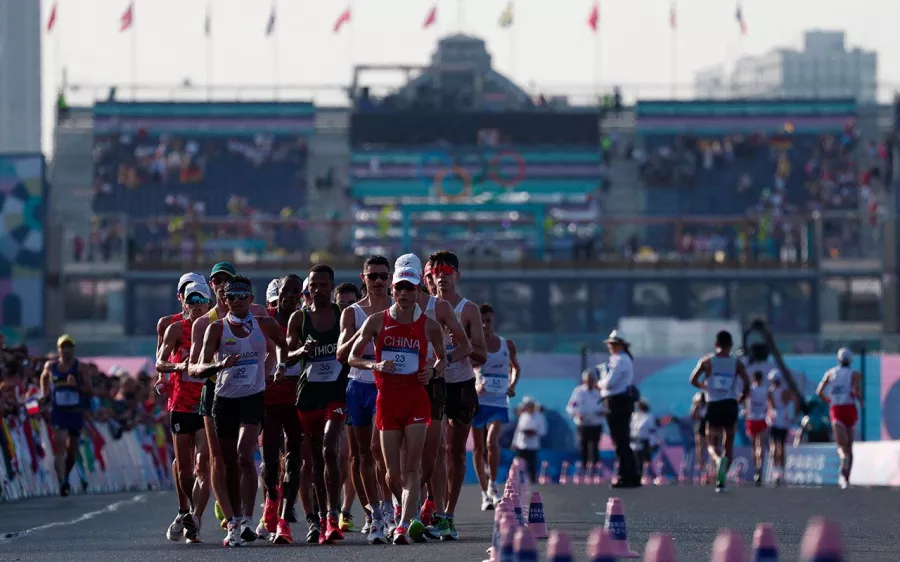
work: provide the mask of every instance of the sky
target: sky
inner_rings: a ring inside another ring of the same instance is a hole
[[[108,86],[135,83],[145,87],[137,99],[204,99],[209,92],[203,87],[187,90],[178,88],[186,79],[197,86],[209,84],[216,99],[311,99],[330,106],[344,100],[340,89],[350,83],[354,64],[427,64],[438,37],[462,31],[485,39],[496,69],[531,91],[583,99],[604,85],[620,84],[629,96],[660,98],[689,95],[694,72],[714,65],[731,65],[740,57],[783,47],[801,48],[805,29],[845,30],[847,45],[879,52],[879,79],[885,94],[900,83],[900,2],[893,0],[744,0],[742,9],[748,32],[742,36],[735,16],[736,0],[676,0],[677,31],[670,29],[670,0],[600,0],[600,28],[595,35],[586,23],[595,0],[514,0],[514,25],[506,30],[497,25],[507,0],[275,0],[135,0],[133,28],[120,33],[120,19],[132,0],[58,0],[56,25],[49,34],[45,27],[54,1],[43,0],[43,89],[48,116],[65,68],[68,84],[83,86],[69,93],[70,103],[87,103],[106,95]],[[373,73],[365,77],[374,90],[403,83],[399,73]],[[333,33],[334,21],[350,6],[353,19],[337,34]],[[428,30],[422,27],[433,5],[438,7],[437,23]],[[277,16],[275,33],[269,37],[264,33],[274,5]],[[211,14],[212,34],[208,40],[203,32],[207,10]]]

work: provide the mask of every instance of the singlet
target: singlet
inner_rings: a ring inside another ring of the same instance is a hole
[[[331,305],[335,320],[333,326],[323,333],[315,329],[309,310],[304,310],[299,337],[301,344],[311,338],[317,342],[309,357],[303,361],[302,370],[297,384],[296,403],[299,410],[306,411],[323,409],[334,403],[345,403],[346,397],[347,374],[350,368],[337,361],[337,348],[340,335],[340,322],[341,308],[336,304]]]
[[[383,326],[375,341],[375,357],[377,362],[389,360],[395,361],[395,373],[382,373],[374,370],[374,375],[377,387],[380,391],[385,388],[399,388],[415,386],[422,386],[416,375],[425,368],[427,359],[427,350],[426,325],[428,316],[422,312],[412,323],[402,324],[392,317],[389,309],[383,312]]]
[[[191,377],[186,370],[179,373],[170,373],[170,399],[168,405],[169,411],[176,412],[199,413],[199,408],[202,389],[207,379]],[[176,363],[184,361],[189,357],[191,344],[192,321],[188,318],[180,320],[182,333],[178,347],[170,357],[170,361]]]
[[[657,426],[657,421],[654,415],[649,412],[636,411],[632,416],[630,428],[630,434],[632,441],[640,442],[641,441],[648,441],[653,442],[656,434]]]
[[[233,332],[231,326],[227,319],[223,320],[223,332],[217,355],[217,360],[221,360],[231,354],[240,354],[241,358],[235,366],[220,371],[216,382],[215,395],[225,398],[239,398],[257,394],[265,390],[265,362],[267,347],[267,339],[255,318],[251,314],[250,331],[248,337],[238,338]]]
[[[792,425],[793,414],[791,405],[793,400],[784,400],[784,396],[787,391],[783,388],[777,388],[773,390],[773,403],[774,407],[769,417],[769,425],[774,428],[787,429]]]
[[[837,366],[828,370],[824,375],[824,379],[829,381],[828,389],[830,392],[830,406],[849,405],[854,404],[855,397],[853,391],[853,372],[852,368],[843,366]]]
[[[763,384],[759,385],[751,385],[748,399],[747,412],[747,419],[753,421],[760,421],[766,419],[768,407],[768,388]]]
[[[736,400],[736,375],[737,359],[733,357],[720,357],[713,355],[709,357],[712,373],[707,377],[706,398],[708,403],[730,400]]]
[[[447,365],[444,371],[444,378],[447,383],[458,383],[468,381],[476,376],[469,357],[460,359],[455,357],[453,363]],[[444,333],[445,348],[448,354],[457,348],[453,343],[449,333],[445,328]],[[427,306],[425,313],[431,318],[435,320],[435,306],[437,298],[431,297]],[[457,319],[461,321],[462,312],[465,306],[469,301],[463,297],[454,309]]]
[[[216,307],[214,305],[210,310],[208,314],[209,324],[211,324],[219,319]],[[218,374],[215,374],[207,379],[207,384],[211,386],[215,385],[217,380]]]
[[[362,370],[351,366],[349,373],[349,379],[365,383],[375,383],[375,379],[373,371],[369,370]],[[357,302],[349,307],[353,310],[355,319],[355,327],[357,331],[361,328],[368,316],[363,309]],[[363,353],[363,358],[367,360],[375,360],[375,351],[374,344],[371,340],[367,345]]]
[[[276,382],[267,383],[265,394],[265,406],[284,405],[293,405],[296,398],[296,389],[297,381],[303,367],[299,362],[287,368],[283,377]],[[277,307],[268,307],[267,311],[270,317],[275,318],[283,333],[287,336],[287,328],[277,321]]]
[[[81,385],[82,381],[79,372],[79,361],[75,359],[70,369],[64,372],[60,371],[58,361],[54,362],[51,371],[51,403],[53,410],[66,411],[81,411],[83,404],[80,389],[66,386],[67,387],[57,387],[57,384],[65,384],[67,379],[70,374],[75,376],[76,380],[76,384]]]
[[[499,337],[500,343],[499,349],[495,352],[488,352],[485,364],[475,369],[477,381],[484,385],[484,392],[478,396],[479,405],[507,408],[508,404],[507,392],[509,387],[510,377],[510,360],[506,338]]]

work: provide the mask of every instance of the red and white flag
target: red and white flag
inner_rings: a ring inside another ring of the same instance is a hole
[[[593,7],[589,15],[588,22],[589,27],[591,28],[593,32],[597,32],[598,30],[600,20],[599,7],[599,0],[594,2]]]
[[[133,23],[134,15],[134,4],[132,1],[129,5],[126,11],[122,15],[120,19],[120,32],[124,32],[131,28]]]
[[[351,21],[351,8],[349,7],[342,12],[334,24],[333,31],[335,33],[339,33],[343,25]]]
[[[430,10],[425,20],[423,25],[423,29],[427,29],[436,23],[437,15],[437,5],[434,5]]]
[[[54,26],[57,18],[58,3],[54,1],[47,23],[47,31],[48,33],[52,32]]]

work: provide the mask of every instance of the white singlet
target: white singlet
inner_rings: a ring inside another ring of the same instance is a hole
[[[719,357],[714,355],[709,357],[709,361],[711,366],[711,372],[707,378],[706,395],[707,403],[729,400],[736,400],[737,397],[735,388],[737,379],[736,375],[737,359],[733,357]]]
[[[370,370],[362,370],[351,366],[349,373],[349,379],[361,382],[375,384],[374,372]],[[355,319],[355,328],[358,331],[368,317],[366,313],[358,303],[354,303],[350,308],[354,311]],[[363,358],[369,360],[374,360],[375,356],[374,341],[370,341],[367,345],[363,353]]]
[[[510,360],[506,338],[499,337],[500,343],[499,349],[495,352],[488,352],[486,364],[475,368],[477,382],[484,385],[484,393],[478,395],[479,405],[507,408],[509,400],[507,395],[510,379]]]
[[[240,354],[241,358],[235,366],[221,371],[217,377],[215,394],[224,398],[240,398],[263,392],[265,388],[265,364],[267,341],[256,319],[251,316],[251,320],[246,326],[250,329],[248,337],[240,338],[235,336],[227,320],[223,320],[223,331],[217,354],[217,360],[221,360],[232,354]]]
[[[468,381],[476,376],[469,357],[460,359],[455,357],[453,363],[447,365],[444,372],[444,378],[447,383],[458,383]],[[437,297],[431,297],[425,311],[426,315],[435,320],[435,305],[437,301]],[[465,306],[469,301],[463,298],[453,310],[457,318],[461,323],[462,312]],[[449,355],[456,347],[452,342],[449,332],[445,329],[444,336],[446,351]],[[433,353],[433,349],[429,352]]]
[[[845,405],[854,404],[853,389],[853,370],[849,367],[841,366],[837,366],[828,370],[822,379],[830,381],[827,388],[830,393],[830,402],[832,406]]]
[[[762,384],[758,385],[751,385],[748,401],[747,414],[747,419],[753,421],[761,421],[766,419],[768,407],[768,389]]]
[[[787,429],[792,425],[793,414],[791,404],[792,400],[784,400],[784,396],[787,391],[782,388],[773,389],[773,410],[769,418],[769,425],[774,428]]]

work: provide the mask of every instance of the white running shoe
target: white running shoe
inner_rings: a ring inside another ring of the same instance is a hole
[[[482,492],[482,496],[481,511],[486,511],[494,509],[494,504],[492,498],[488,492]]]
[[[362,533],[360,534],[368,535],[372,528],[372,524],[373,524],[371,516],[367,516],[364,524],[360,531]]]
[[[166,536],[169,541],[180,541],[184,532],[184,525],[183,523],[185,515],[179,513],[167,530]]]
[[[379,544],[387,544],[387,539],[382,529],[383,524],[381,521],[373,520],[367,536],[367,540],[368,544],[376,545]]]
[[[269,540],[273,538],[272,534],[267,530],[261,521],[257,526],[256,531],[257,537],[261,540]]]
[[[847,478],[843,475],[840,475],[839,480],[839,485],[842,490],[845,490],[849,488],[849,482]]]
[[[491,482],[489,486],[488,494],[493,500],[495,506],[499,504],[502,499],[502,494],[499,492],[497,482]]]
[[[226,536],[223,541],[223,546],[228,547],[238,547],[243,544],[243,540],[241,537],[241,526],[239,522],[231,521],[227,524]]]
[[[193,544],[202,542],[199,535],[200,529],[200,519],[196,517],[192,512],[183,518],[185,542],[188,544]]]
[[[253,527],[251,518],[247,516],[242,517],[240,522],[241,536],[243,542],[253,542],[257,540],[258,536]]]

